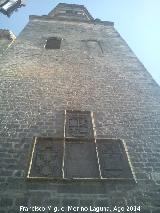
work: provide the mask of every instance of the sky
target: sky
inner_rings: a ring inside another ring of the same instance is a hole
[[[94,18],[99,18],[105,21],[114,21],[116,29],[121,35],[152,76],[156,82],[160,85],[160,11],[160,0],[69,0],[60,0],[62,1],[54,0],[25,0],[26,6],[22,7],[9,18],[0,13],[0,28],[5,29],[9,29],[17,36],[23,29],[27,23],[29,19],[29,15],[46,15],[59,3],[67,3],[80,4],[85,6],[89,11]]]

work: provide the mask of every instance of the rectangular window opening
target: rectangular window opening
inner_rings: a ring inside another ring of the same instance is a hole
[[[62,39],[57,37],[51,37],[49,38],[48,38],[46,42],[45,49],[60,49]]]

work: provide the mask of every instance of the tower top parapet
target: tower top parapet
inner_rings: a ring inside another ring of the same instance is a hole
[[[109,25],[113,26],[114,24],[113,22],[107,21],[102,21],[99,19],[94,19],[92,16],[85,7],[86,6],[74,4],[59,3],[48,15],[36,16],[38,15],[31,15],[29,16],[29,20],[45,20],[50,21],[48,20],[54,21],[52,20],[66,21],[81,22],[85,22],[90,24],[103,25],[109,26]]]
[[[93,18],[86,8],[82,5],[72,4],[60,3],[47,15],[50,17],[61,19],[83,21],[90,21],[94,20]]]

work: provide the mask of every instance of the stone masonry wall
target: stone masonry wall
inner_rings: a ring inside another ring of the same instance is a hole
[[[0,83],[1,87],[0,114],[1,130],[0,137],[0,160],[2,168],[0,170],[0,188],[1,192],[0,205],[0,213],[25,212],[19,210],[20,206],[66,206],[70,205],[77,206],[110,206],[125,207],[125,212],[140,212],[138,211],[127,211],[127,206],[141,206],[141,213],[160,213],[160,149],[159,145],[160,131],[160,88],[155,82],[124,41],[112,26],[95,25],[87,23],[65,22],[53,20],[37,20],[31,20],[8,51],[1,57],[0,66]],[[137,183],[113,181],[107,182],[74,182],[70,183],[54,182],[26,181],[27,164],[33,137],[36,136],[63,137],[63,131],[64,109],[89,110],[94,112],[97,136],[102,137],[123,139],[127,146],[133,169],[137,179]],[[46,39],[53,36],[63,37],[61,50],[48,50],[44,49]],[[99,40],[103,51],[97,54],[94,48],[87,49],[85,40]],[[44,212],[55,212],[53,210]]]
[[[7,48],[9,44],[9,41],[5,39],[0,39],[0,57],[1,57],[3,53]]]

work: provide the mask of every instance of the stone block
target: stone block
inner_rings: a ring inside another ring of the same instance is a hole
[[[64,169],[64,177],[68,179],[83,179],[81,178],[92,179],[98,178],[100,177],[98,165],[98,162],[96,154],[96,148],[95,143],[83,143],[73,142],[69,143],[69,142],[65,144],[65,150]]]

